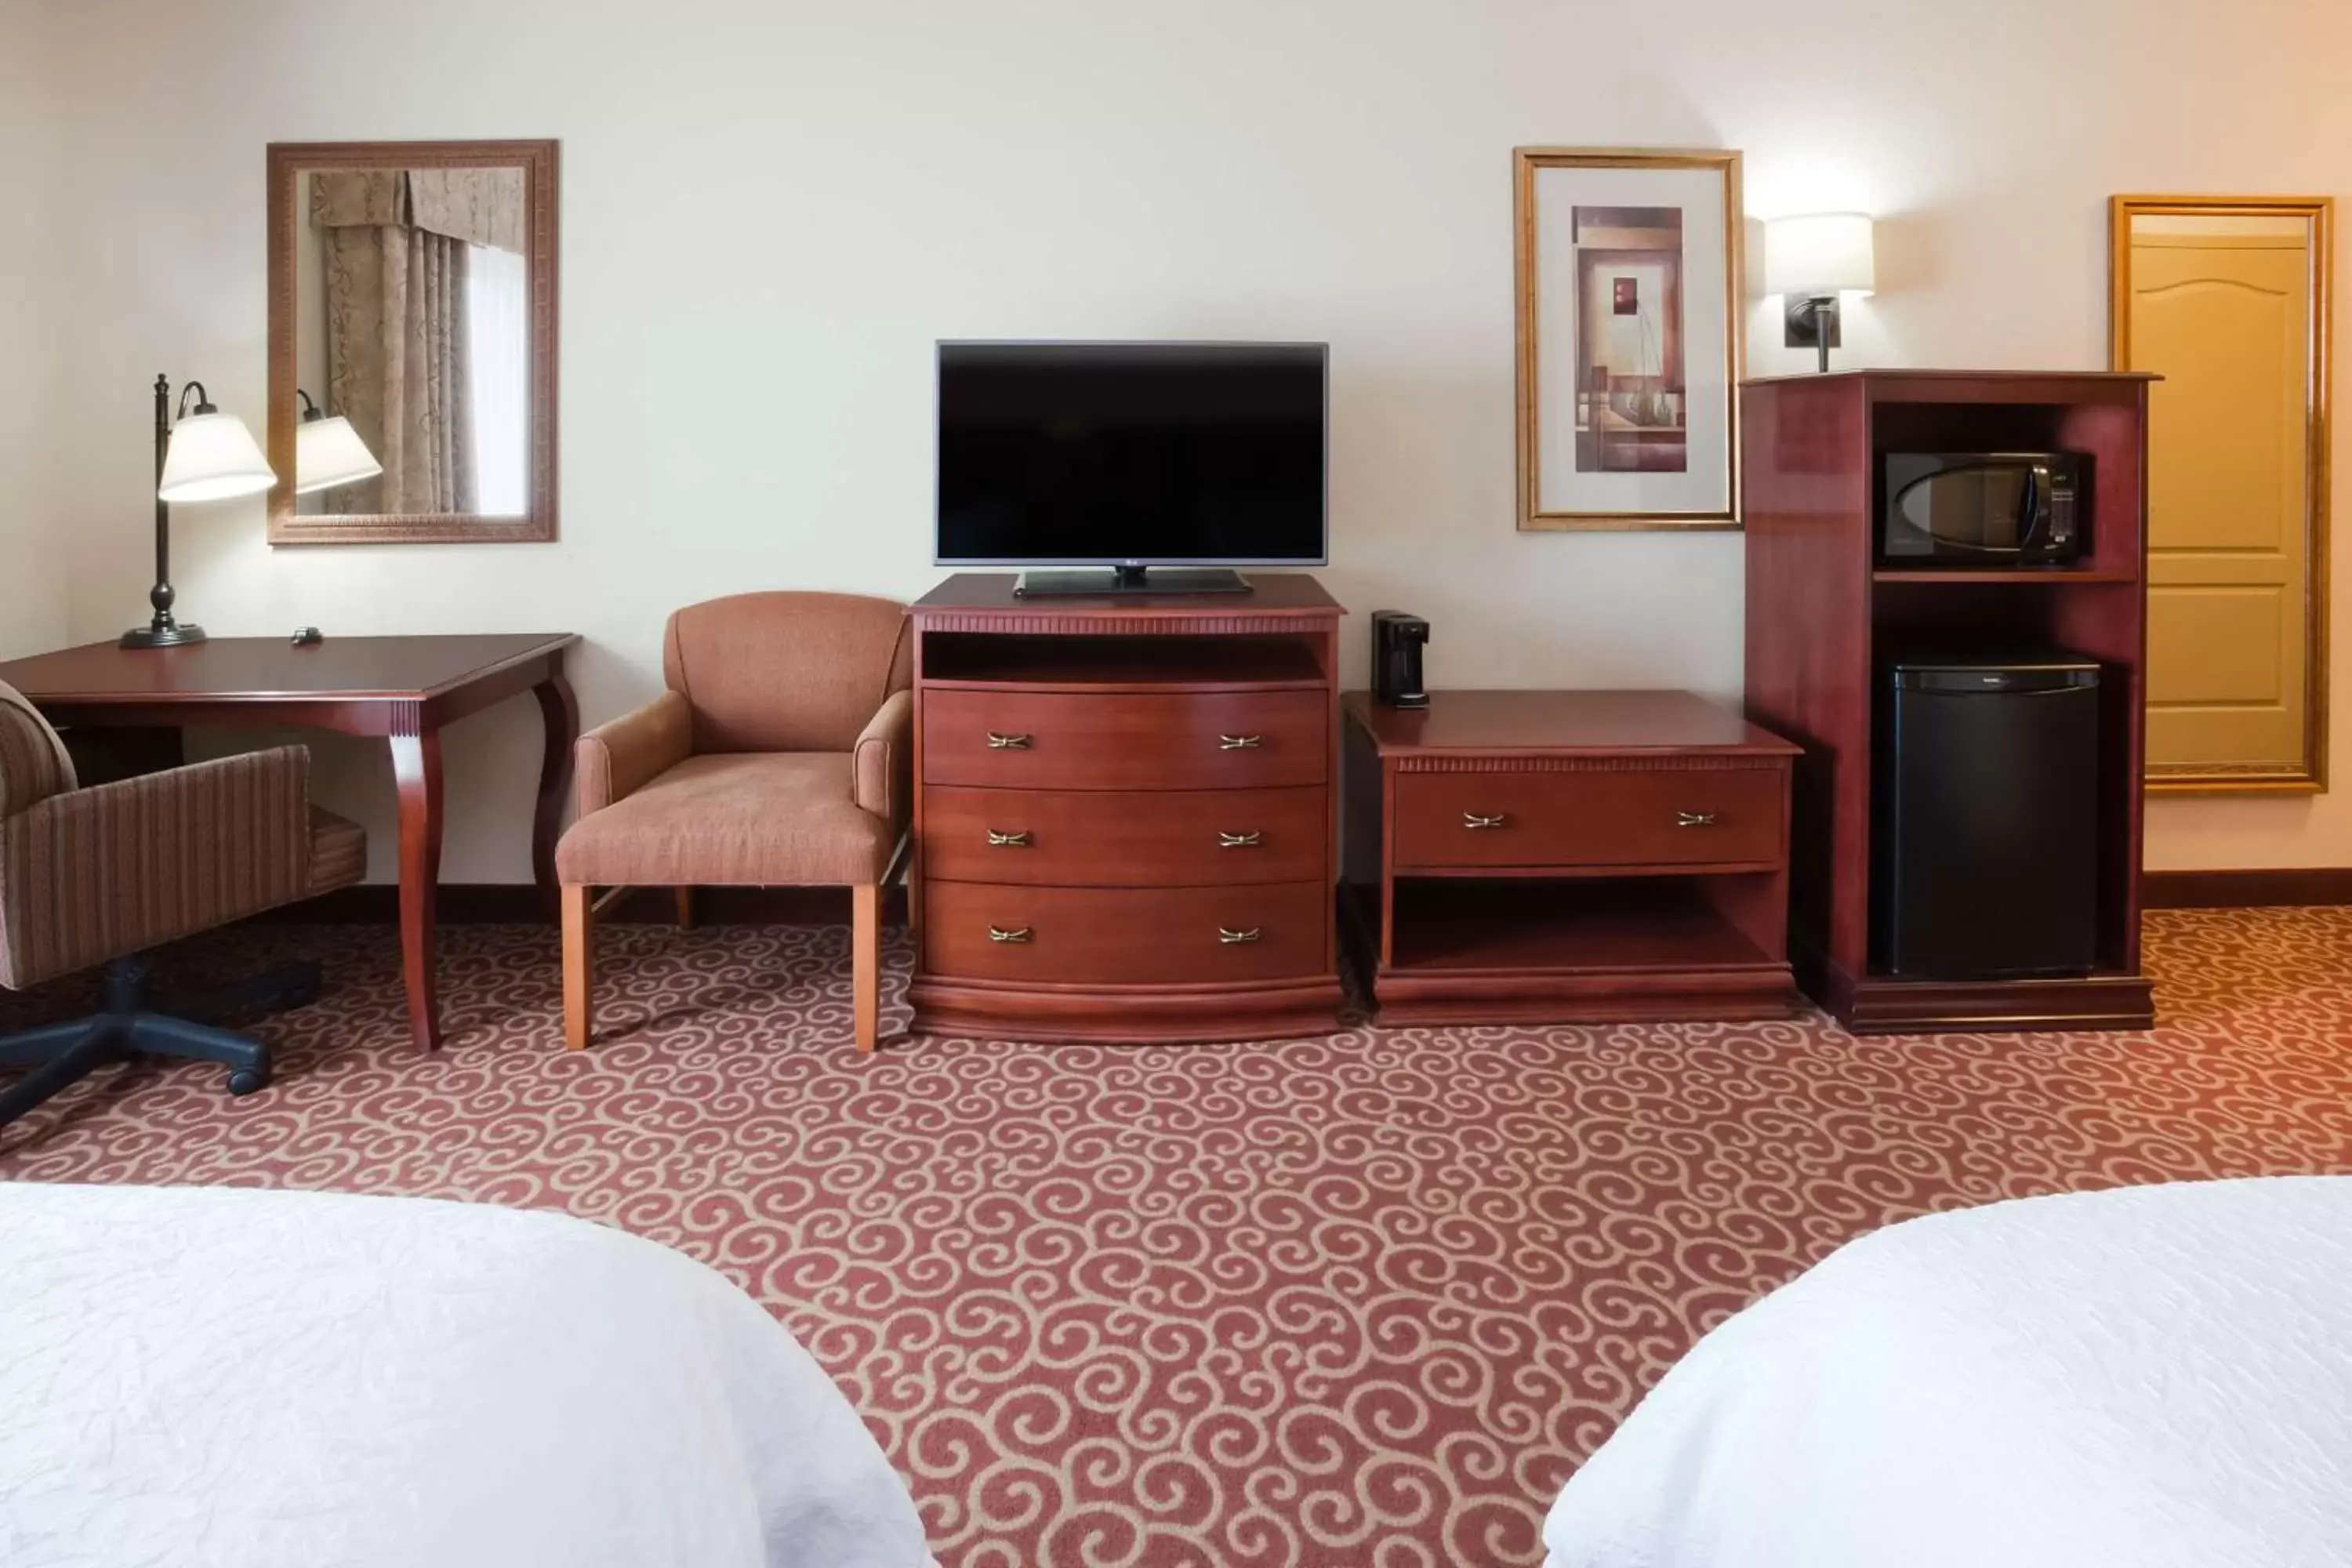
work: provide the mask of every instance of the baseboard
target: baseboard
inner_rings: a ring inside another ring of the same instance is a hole
[[[695,912],[698,924],[846,924],[851,919],[850,891],[845,888],[725,888],[698,889]],[[533,885],[460,883],[441,885],[436,914],[441,923],[550,923]],[[268,911],[257,919],[273,923],[394,924],[398,918],[398,889],[391,884],[363,884]],[[675,906],[669,889],[634,889],[610,907],[600,919],[640,923],[676,923]],[[903,920],[903,889],[893,888],[884,897],[884,920],[889,923]]]
[[[2142,905],[2149,909],[2229,908],[2352,904],[2352,868],[2147,871],[2142,877]]]
[[[2352,867],[2264,869],[2147,871],[2142,877],[2142,904],[2148,909],[2352,905]],[[697,921],[715,924],[834,924],[849,921],[849,890],[838,888],[709,888],[697,893]],[[446,923],[536,923],[544,920],[535,888],[528,884],[445,883],[439,891],[438,919]],[[391,884],[366,884],[336,891],[257,917],[267,921],[292,923],[395,923],[398,917],[398,889]],[[604,918],[625,921],[672,923],[675,908],[666,889],[635,889],[608,910]],[[893,889],[885,898],[886,920],[903,920],[903,889]]]

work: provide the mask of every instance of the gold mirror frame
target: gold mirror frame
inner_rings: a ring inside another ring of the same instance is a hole
[[[2330,482],[2328,397],[2332,339],[2332,199],[2327,197],[2128,195],[2110,198],[2109,367],[2133,370],[2131,320],[2133,220],[2147,216],[2303,218],[2310,224],[2307,381],[2305,391],[2305,538],[2306,679],[2303,763],[2294,773],[2266,767],[2195,769],[2185,763],[2163,769],[2150,763],[2144,783],[2148,793],[2300,795],[2323,793],[2326,786],[2328,721],[2329,486]]]
[[[399,168],[522,168],[526,194],[530,311],[528,507],[520,515],[490,517],[455,513],[298,516],[292,479],[283,478],[268,494],[268,541],[274,545],[552,542],[557,537],[558,318],[557,273],[557,145],[554,140],[272,143],[268,146],[268,458],[278,476],[294,476],[298,416],[296,357],[295,179],[299,172]]]

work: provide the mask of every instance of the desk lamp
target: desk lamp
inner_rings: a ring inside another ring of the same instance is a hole
[[[169,508],[172,503],[213,501],[263,492],[278,480],[247,426],[234,416],[217,410],[199,381],[183,386],[177,422],[173,420],[168,377],[156,378],[154,430],[157,479],[155,521],[155,583],[149,595],[154,612],[149,625],[124,633],[120,646],[131,648],[167,647],[204,642],[206,635],[200,626],[177,621],[172,611],[176,594],[169,580]],[[304,410],[297,438],[297,493],[308,493],[373,478],[383,469],[346,419],[325,416],[299,388]]]
[[[154,440],[157,480],[155,515],[155,583],[149,595],[153,613],[149,626],[125,632],[120,646],[133,648],[164,647],[203,642],[206,637],[201,627],[175,621],[172,607],[176,595],[169,580],[169,510],[171,503],[212,501],[258,493],[271,488],[277,479],[247,426],[233,415],[222,413],[210,402],[202,383],[190,380],[182,390],[178,422],[173,424],[169,378],[159,374],[154,385]]]

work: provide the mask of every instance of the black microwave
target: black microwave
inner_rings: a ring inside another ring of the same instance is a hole
[[[2073,563],[2084,553],[2084,480],[2089,459],[2080,453],[1888,453],[1884,456],[1878,553],[1883,564],[2032,564]]]

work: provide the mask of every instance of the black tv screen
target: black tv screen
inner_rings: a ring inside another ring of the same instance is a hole
[[[944,342],[939,346],[936,561],[940,564],[1320,564],[1325,561],[1326,346],[1321,344]]]

